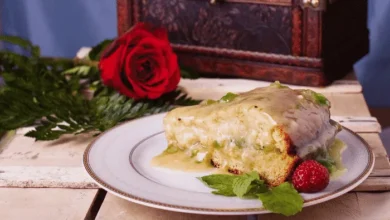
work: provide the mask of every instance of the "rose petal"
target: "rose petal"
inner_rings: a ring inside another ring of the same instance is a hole
[[[149,91],[144,89],[145,88],[140,87],[139,84],[135,83],[132,83],[134,92],[141,98],[146,98],[148,94]]]
[[[172,53],[171,53],[167,56],[169,56],[168,61],[168,69],[170,73],[169,83],[167,86],[167,91],[172,91],[176,89],[178,84],[179,84],[181,78],[180,69],[178,65],[177,57],[176,54]]]
[[[135,72],[138,68],[136,67],[138,58],[142,58],[143,59],[147,57],[148,60],[154,64],[153,67],[152,71],[153,77],[149,78],[151,79],[146,82],[148,84],[154,84],[159,81],[168,79],[168,75],[164,75],[160,74],[160,69],[166,69],[165,66],[165,58],[162,56],[161,51],[149,49],[145,49],[141,46],[138,46],[127,56],[126,61],[126,73],[129,79],[130,77],[132,81],[139,81],[138,78],[137,73]]]
[[[134,56],[129,55],[126,61],[127,65],[128,65],[126,69],[127,73],[127,78],[133,87],[135,94],[136,92],[139,97],[147,98],[145,97],[151,98],[155,98],[159,97],[165,92],[165,88],[168,83],[168,82],[167,78],[162,78],[159,82],[155,80],[155,76],[156,72],[154,71],[150,74],[153,74],[152,80],[150,80],[146,82],[141,82],[137,77],[135,72],[137,68],[138,63]],[[155,84],[155,85],[150,86],[149,83],[154,80]],[[165,75],[168,73],[164,73],[160,75]]]
[[[129,89],[128,87],[124,85],[120,77],[120,74],[116,74],[114,77],[113,84],[112,86],[120,93],[130,98],[138,99],[141,98],[137,93],[135,93],[133,89]]]
[[[110,86],[112,85],[112,81],[114,76],[115,75],[120,71],[122,63],[122,61],[121,57],[124,51],[124,48],[119,45],[118,45],[115,50],[116,51],[111,51],[109,56],[106,56],[100,59],[99,63],[99,67],[101,75],[102,80],[105,85]]]

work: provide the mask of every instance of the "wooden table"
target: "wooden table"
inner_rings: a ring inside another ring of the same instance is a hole
[[[82,135],[77,137],[67,136],[55,141],[47,142],[35,142],[31,139],[23,136],[25,130],[21,129],[11,138],[3,138],[0,149],[0,220],[11,220],[29,219],[46,220],[69,220],[90,219],[109,220],[168,219],[172,220],[179,219],[252,219],[257,217],[239,216],[206,216],[178,213],[150,208],[129,202],[114,196],[96,187],[86,175],[82,166],[82,155],[85,148],[92,138],[86,135]],[[378,135],[380,129],[375,122],[358,124],[352,123],[351,128],[359,133],[371,146],[376,156],[375,169],[369,179],[352,192],[333,200],[321,204],[306,208],[299,214],[288,219],[349,219],[390,219],[390,167],[387,154]],[[348,81],[350,85],[329,88],[321,90],[330,100],[332,104],[331,114],[335,116],[371,116],[357,81]],[[185,81],[180,84],[196,98],[214,96],[218,97],[228,89],[232,89],[230,84],[243,87],[247,85],[256,86],[259,82],[235,81],[218,81],[218,84],[223,84],[213,92],[207,89],[207,93],[202,92],[207,83],[217,83],[206,80],[200,83],[193,81]],[[286,219],[283,216],[272,214],[258,215],[258,219]]]

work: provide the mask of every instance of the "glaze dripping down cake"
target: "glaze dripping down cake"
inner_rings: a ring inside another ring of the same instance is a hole
[[[177,108],[167,113],[164,119],[164,125],[165,133],[168,144],[166,151],[174,150],[188,155],[188,158],[196,158],[197,162],[210,163],[216,167],[236,174],[255,171],[271,186],[276,186],[284,182],[290,175],[298,161],[326,151],[328,146],[332,144],[341,126],[330,120],[330,102],[322,95],[310,90],[295,90],[275,82],[266,87],[257,88],[247,92],[239,94],[228,93],[219,100],[205,100],[198,105]]]

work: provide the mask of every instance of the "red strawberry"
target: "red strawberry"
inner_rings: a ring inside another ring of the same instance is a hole
[[[292,178],[292,182],[296,190],[300,192],[311,193],[318,192],[326,188],[329,183],[329,174],[328,169],[316,161],[314,160],[307,160],[300,164],[296,169],[293,174]]]

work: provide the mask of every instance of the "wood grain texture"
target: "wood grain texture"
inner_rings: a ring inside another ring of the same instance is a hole
[[[379,123],[376,118],[372,117],[358,116],[340,116],[334,115],[330,117],[332,118],[331,119],[336,121],[341,124],[341,125],[354,131],[354,132],[361,133],[380,133],[381,131],[381,127]]]
[[[244,1],[237,1],[227,2],[217,10],[205,1],[171,1],[152,0],[148,1],[134,0],[118,0],[118,24],[119,36],[138,21],[147,21],[167,28],[173,48],[178,55],[180,64],[190,67],[203,75],[238,76],[242,78],[287,82],[298,85],[319,86],[327,84],[321,71],[322,63],[320,59],[311,60],[307,57],[290,56],[291,52],[292,22],[291,7],[266,5],[259,1],[255,4]],[[270,28],[270,31],[261,31],[261,35],[252,39],[246,39],[258,35],[252,34],[259,28]],[[234,25],[235,21],[246,21],[241,25]],[[255,19],[248,19],[247,16],[261,16]],[[258,38],[265,38],[258,43],[253,44]],[[230,27],[219,31],[221,25]],[[195,9],[190,11],[184,9],[188,7]],[[243,10],[250,10],[250,12],[239,13]],[[242,29],[248,26],[248,32]],[[230,20],[231,16],[238,17]],[[259,22],[266,22],[260,26]],[[281,2],[279,1],[270,1],[266,2]],[[203,5],[198,11],[199,5]],[[123,16],[127,8],[127,14]],[[254,45],[261,47],[256,49]],[[196,21],[190,22],[191,18]],[[282,39],[279,43],[275,41]],[[254,7],[249,7],[251,3]]]
[[[94,182],[87,174],[82,166],[78,167],[60,166],[2,166],[0,169],[0,187],[34,188],[62,188],[85,189],[97,189],[99,188]]]
[[[324,203],[323,203],[309,207],[303,209],[303,211],[294,216],[289,217],[285,217],[280,215],[274,214],[259,215],[257,220],[282,220],[286,219],[291,220],[307,220],[311,219],[320,220],[327,220],[331,219],[344,220],[355,220],[359,219],[360,213],[360,209],[356,193],[349,193],[337,198]]]
[[[344,116],[370,116],[369,111],[367,106],[363,95],[361,94],[339,94],[333,93],[329,94],[325,93],[324,95],[328,98],[331,103],[331,115]]]
[[[67,135],[55,141],[35,141],[34,139],[23,136],[27,129],[21,129],[9,143],[8,145],[2,148],[2,152],[0,152],[0,167],[7,166],[61,166],[80,167],[81,165],[83,152],[92,139],[94,138],[86,134],[76,136],[72,135]]]
[[[292,55],[296,56],[300,56],[302,52],[302,11],[300,7],[298,6],[297,6],[293,8],[292,15]]]
[[[172,220],[200,220],[204,219],[211,220],[246,220],[246,216],[211,216],[205,215],[185,214],[151,208],[133,203],[110,194],[107,195],[97,215],[96,220],[109,220],[113,219],[118,220],[141,220],[145,219]]]
[[[248,61],[237,59],[229,59],[217,56],[212,58],[208,56],[185,54],[179,54],[179,61],[181,65],[191,67],[194,71],[198,72],[203,76],[232,77],[237,77],[247,79],[253,79],[266,81],[270,82],[278,80],[282,83],[287,83],[296,85],[315,86],[325,85],[324,80],[320,72],[317,68],[311,68],[303,67],[297,68],[293,66],[285,64],[286,65],[276,65],[265,62]],[[309,64],[306,62],[305,66]]]
[[[368,219],[372,220],[381,219],[390,219],[390,209],[387,208],[390,206],[390,192],[378,193],[358,193],[349,193],[337,198],[324,203],[304,208],[302,212],[292,217],[285,217],[280,215],[274,214],[258,215],[258,220],[282,220],[286,219],[291,220],[309,220],[313,219],[320,220],[327,220],[331,219],[344,220],[359,220]],[[178,213],[150,208],[139,205],[108,194],[97,216],[96,220],[103,220],[116,219],[121,220],[156,219],[166,220],[170,219],[174,220],[178,219],[182,220],[191,219],[228,219],[246,219],[246,216],[207,216]]]
[[[325,203],[306,208],[300,213],[292,217],[285,217],[273,214],[265,215],[259,215],[257,220],[286,220],[284,219],[293,220],[309,220],[313,219],[318,220],[327,220],[331,219],[340,220],[381,220],[390,219],[390,191],[385,193],[350,193]]]
[[[77,136],[69,135],[54,141],[40,141],[36,142],[31,138],[23,136],[30,128],[25,128],[18,130],[12,139],[8,143],[0,148],[0,187],[46,187],[69,188],[98,188],[87,175],[82,166],[82,156],[86,147],[94,138],[86,134]]]
[[[86,190],[64,189],[28,189],[8,188],[6,189],[0,188],[0,219],[5,220],[19,220],[23,219],[40,220],[79,220],[84,219],[95,197],[97,190]]]
[[[122,35],[124,33],[130,28],[132,23],[133,23],[133,19],[130,12],[128,11],[132,11],[132,4],[130,1],[126,0],[117,0],[117,23],[118,35]]]
[[[241,51],[229,49],[219,48],[218,49],[201,46],[197,46],[177,44],[172,44],[173,49],[179,54],[179,61],[185,62],[183,60],[192,58],[197,57],[206,57],[218,60],[217,58],[219,57],[232,59],[234,63],[235,62],[245,61],[262,62],[274,64],[287,65],[294,67],[295,66],[315,68],[315,69],[320,68],[323,66],[321,59],[315,58],[305,57],[301,57],[289,55],[285,55],[270,53],[259,52]]]
[[[360,211],[360,219],[375,220],[379,220],[390,219],[390,192],[385,192],[387,193],[357,193],[357,197],[359,205]]]
[[[214,99],[218,99],[224,95],[228,92],[232,92],[236,93],[245,92],[254,89],[258,87],[263,87],[268,86],[270,82],[242,79],[230,79],[200,78],[196,80],[184,79],[180,79],[179,87],[183,89],[192,97],[196,99],[204,99],[208,98]],[[292,89],[311,89],[316,92],[325,93],[328,97],[333,96],[329,93],[346,94],[358,94],[362,92],[362,88],[360,84],[355,80],[339,80],[334,82],[330,85],[325,87],[312,87],[289,85]],[[344,114],[339,116],[349,116]]]
[[[144,21],[167,28],[170,41],[178,55],[180,62],[205,75],[235,76],[236,77],[265,80],[278,80],[298,85],[323,86],[346,75],[352,69],[352,64],[368,52],[368,36],[365,23],[367,4],[366,0],[345,0],[340,3],[329,5],[326,11],[319,11],[307,8],[303,10],[300,6],[301,0],[232,0],[216,1],[214,5],[206,1],[169,0],[117,0],[118,10],[118,34],[121,35],[137,22]],[[257,70],[251,72],[239,71],[243,69],[252,69],[255,65]],[[357,23],[350,19],[360,18]],[[314,62],[306,58],[316,58]],[[271,59],[262,53],[273,56]],[[351,8],[351,13],[344,13]],[[308,67],[312,70],[301,70]],[[229,62],[222,62],[227,58]],[[210,65],[215,66],[210,70]]]
[[[289,6],[293,5],[292,4],[291,0],[224,0],[222,1],[229,2],[246,3],[264,4],[271,5]]]
[[[377,158],[378,157],[382,157],[386,158],[387,157],[387,153],[380,138],[378,134],[372,133],[359,133],[359,137],[360,135],[370,146]]]
[[[321,49],[321,40],[322,35],[321,31],[322,25],[321,17],[322,19],[321,12],[320,12],[309,9],[305,9],[303,13],[303,35],[304,55],[308,57],[320,57]]]
[[[353,191],[366,191],[364,192],[371,191],[390,191],[390,177],[368,177],[363,183],[356,187]]]

